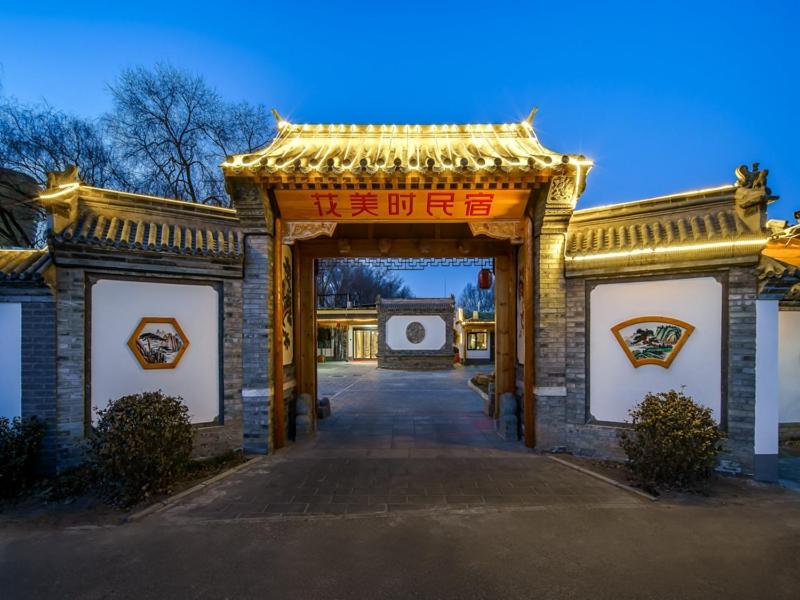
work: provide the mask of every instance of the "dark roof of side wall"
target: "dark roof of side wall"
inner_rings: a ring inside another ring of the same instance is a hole
[[[44,278],[44,272],[51,263],[51,258],[47,249],[20,250],[12,249],[0,249],[0,282],[41,282]]]
[[[750,212],[749,217],[737,203],[737,185],[727,185],[719,187],[637,201],[575,211],[568,227],[565,251],[568,274],[631,266],[663,265],[700,261],[728,260],[749,257],[755,260],[768,236],[757,212]]]
[[[378,304],[378,310],[384,312],[388,311],[393,312],[412,311],[416,312],[421,311],[450,311],[454,310],[455,302],[454,298],[412,298],[408,299],[379,299]]]

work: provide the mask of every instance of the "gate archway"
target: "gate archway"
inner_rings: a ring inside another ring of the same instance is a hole
[[[272,343],[274,404],[273,432],[274,447],[281,447],[285,442],[284,341],[290,335],[284,328],[284,311],[290,309],[294,316],[292,361],[297,391],[317,400],[315,261],[336,258],[454,259],[481,258],[494,260],[496,280],[496,394],[513,393],[522,398],[525,445],[535,446],[535,299],[544,287],[537,289],[536,274],[544,263],[549,269],[562,268],[563,233],[592,162],[583,157],[552,152],[541,144],[532,130],[533,112],[522,122],[493,125],[334,125],[289,123],[276,113],[279,134],[270,146],[253,154],[230,156],[223,165],[227,179],[245,178],[257,183],[267,214],[274,216],[273,261],[273,293],[274,311]],[[287,305],[284,265],[289,256],[292,271],[291,300]],[[519,328],[524,332],[518,354],[517,339]]]

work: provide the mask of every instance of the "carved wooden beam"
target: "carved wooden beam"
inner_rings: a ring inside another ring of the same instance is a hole
[[[524,227],[522,221],[512,220],[507,221],[496,221],[474,222],[469,223],[470,228],[474,236],[483,235],[497,239],[509,240],[513,244],[522,244],[524,237]]]
[[[336,222],[284,222],[284,228],[283,243],[290,245],[299,240],[304,240],[313,239],[322,236],[332,237],[336,226]]]

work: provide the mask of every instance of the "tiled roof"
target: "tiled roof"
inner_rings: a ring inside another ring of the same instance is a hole
[[[548,150],[539,141],[531,124],[532,117],[517,123],[457,125],[388,125],[298,124],[279,119],[277,136],[269,146],[254,153],[230,156],[221,167],[230,174],[251,170],[272,173],[287,171],[353,173],[393,172],[397,170],[474,171],[532,171],[573,162],[591,166],[591,162],[580,156],[568,156]]]
[[[42,249],[24,250],[0,249],[0,281],[42,281],[45,269],[52,263],[48,250]]]
[[[242,244],[239,234],[232,229],[202,228],[172,223],[104,215],[86,210],[53,237],[56,242],[84,243],[115,248],[122,248],[216,256],[239,257],[242,252]]]
[[[682,249],[702,248],[704,256],[730,254],[735,247],[737,252],[756,253],[767,239],[766,230],[740,217],[734,196],[736,188],[732,185],[628,203],[575,211],[568,229],[565,251],[568,260],[574,263],[595,264],[605,260],[625,260],[630,256],[664,252],[672,253]]]
[[[722,210],[712,213],[704,213],[688,216],[670,215],[665,218],[657,218],[647,222],[637,221],[609,223],[594,227],[571,230],[568,236],[567,250],[570,255],[577,255],[590,252],[606,252],[675,244],[688,244],[711,240],[753,237],[753,232],[748,231],[731,211]],[[764,238],[763,233],[754,237]]]
[[[380,310],[387,310],[391,311],[404,310],[434,310],[436,311],[453,309],[456,301],[452,298],[418,298],[396,299],[383,299],[381,298],[378,305]]]

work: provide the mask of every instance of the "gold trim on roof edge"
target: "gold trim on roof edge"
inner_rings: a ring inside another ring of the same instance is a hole
[[[561,154],[545,148],[539,141],[531,124],[532,116],[518,123],[493,124],[371,125],[341,124],[298,124],[287,121],[278,116],[278,133],[272,143],[257,152],[229,156],[221,166],[226,173],[233,175],[252,170],[274,173],[292,171],[310,172],[314,171],[338,173],[349,172],[369,174],[401,170],[420,171],[487,171],[495,169],[526,171],[568,165],[591,167],[593,162],[580,155]]]

